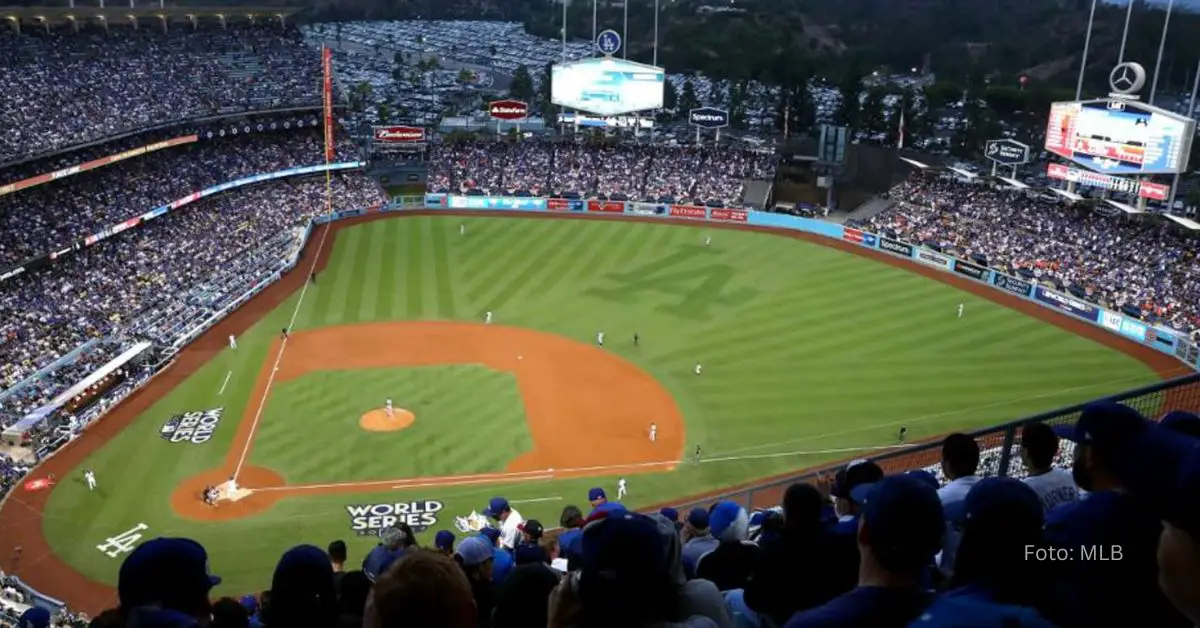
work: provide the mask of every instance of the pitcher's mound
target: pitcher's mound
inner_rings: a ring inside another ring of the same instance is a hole
[[[384,409],[371,410],[360,417],[359,424],[362,429],[372,432],[387,432],[401,430],[410,426],[415,420],[415,416],[411,411],[400,408],[395,408],[390,418]]]

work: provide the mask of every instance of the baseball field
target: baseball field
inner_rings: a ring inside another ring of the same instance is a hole
[[[395,517],[428,531],[455,529],[455,519],[483,509],[491,496],[504,496],[524,515],[553,526],[568,503],[586,507],[587,488],[602,485],[614,498],[619,477],[628,479],[627,506],[660,504],[827,462],[894,449],[898,427],[906,424],[910,441],[988,425],[1156,381],[1183,369],[1168,357],[984,287],[876,254],[787,235],[628,220],[429,214],[348,220],[314,231],[299,268],[184,351],[175,365],[39,470],[56,472],[57,484],[47,493],[14,492],[0,517],[0,536],[25,549],[12,568],[32,585],[91,611],[113,604],[118,566],[139,537],[188,536],[203,542],[223,583],[215,593],[238,594],[268,588],[275,561],[290,545],[348,539],[355,565],[375,542],[372,535]],[[232,477],[248,493],[213,507],[203,504],[201,492]],[[99,488],[89,492],[82,470],[93,469]]]

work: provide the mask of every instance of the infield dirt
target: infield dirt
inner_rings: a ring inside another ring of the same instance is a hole
[[[108,415],[35,469],[30,478],[48,476],[66,477],[90,455],[227,346],[228,335],[238,336],[300,289],[308,278],[312,260],[304,259],[290,272],[186,347],[172,365],[112,410]],[[115,588],[82,575],[56,555],[42,534],[42,516],[50,491],[26,492],[18,485],[0,507],[0,565],[6,573],[15,574],[40,592],[68,601],[72,609],[83,610],[94,615],[117,604]],[[710,223],[699,221],[572,214],[502,214],[529,220],[556,220],[567,219],[633,221],[687,225],[709,229],[735,229],[775,234],[853,253],[920,274],[1045,321],[1129,355],[1146,364],[1165,379],[1189,372],[1172,357],[1013,295],[1009,295],[972,280],[857,245],[803,233],[743,225]],[[303,255],[312,258],[318,242],[344,228],[379,219],[401,219],[405,216],[496,216],[497,212],[474,212],[427,210],[392,214],[376,214],[338,221],[314,229]],[[243,466],[242,477],[246,483],[266,488],[283,485],[282,478],[270,471]],[[196,491],[229,478],[216,469],[211,476],[191,478]],[[314,267],[319,273],[327,262],[333,246],[323,247]],[[778,496],[774,489],[755,495],[755,505],[763,505]],[[743,485],[750,486],[797,475],[791,473]],[[672,500],[675,504],[702,499],[704,494]],[[1162,410],[1173,409],[1172,400],[1168,394]],[[523,471],[511,474],[509,480],[519,480]],[[22,547],[19,558],[13,548]]]

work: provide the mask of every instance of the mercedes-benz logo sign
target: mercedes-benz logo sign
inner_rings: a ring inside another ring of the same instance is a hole
[[[1137,62],[1124,62],[1114,67],[1110,73],[1109,80],[1112,93],[1128,95],[1136,94],[1144,86],[1146,78],[1145,69]]]

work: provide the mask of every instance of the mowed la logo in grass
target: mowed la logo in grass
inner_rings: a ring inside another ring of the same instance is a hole
[[[173,443],[203,444],[210,440],[223,415],[223,407],[195,412],[189,412],[172,416],[162,427],[160,431],[162,438]]]

